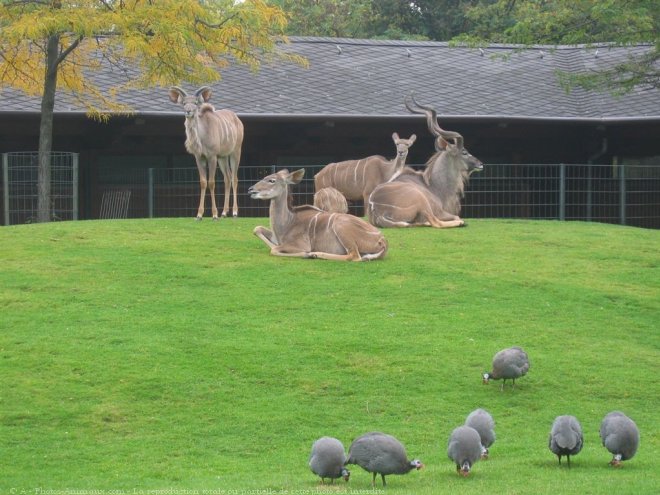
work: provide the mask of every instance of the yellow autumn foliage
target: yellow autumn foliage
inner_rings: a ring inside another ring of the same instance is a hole
[[[101,118],[111,112],[126,112],[131,110],[116,103],[116,97],[122,90],[137,87],[166,86],[188,82],[192,84],[208,83],[219,79],[223,68],[232,63],[246,64],[256,70],[262,62],[278,58],[284,61],[306,65],[304,58],[278,51],[278,43],[285,42],[286,17],[282,11],[263,0],[247,0],[242,3],[226,0],[205,1],[193,0],[153,0],[149,2],[137,0],[60,0],[52,1],[26,0],[0,4],[0,87],[13,87],[34,96],[43,92],[46,69],[46,47],[48,39],[58,38],[58,57],[53,67],[57,72],[57,88],[70,94],[93,116]],[[130,68],[131,75],[108,92],[101,91],[91,76],[105,65],[111,64]]]

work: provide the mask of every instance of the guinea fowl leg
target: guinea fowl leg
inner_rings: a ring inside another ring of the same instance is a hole
[[[372,487],[376,488],[375,487],[375,480],[377,475],[378,474],[374,472],[372,478]]]
[[[386,486],[385,475],[381,473],[382,481],[384,487]]]

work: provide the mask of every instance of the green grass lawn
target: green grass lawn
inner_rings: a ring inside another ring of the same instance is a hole
[[[268,219],[245,218],[216,222],[179,219],[74,222],[0,228],[0,308],[0,494],[46,495],[46,490],[113,490],[138,495],[161,489],[169,493],[261,494],[370,493],[371,475],[353,465],[350,483],[323,487],[306,466],[311,444],[322,435],[336,436],[348,447],[352,439],[367,431],[382,430],[399,438],[426,469],[388,478],[387,492],[426,494],[634,494],[657,493],[660,482],[660,384],[660,232],[601,224],[519,221],[472,220],[468,228],[441,231],[427,228],[385,231],[391,247],[386,260],[362,263],[276,258],[250,231]],[[477,463],[469,479],[460,478],[445,453],[449,434],[476,407],[485,407],[495,417],[497,438],[489,460]],[[597,430],[604,415],[615,408],[625,411],[642,430],[638,455],[618,470],[607,466],[611,456],[601,445]],[[547,448],[551,421],[560,414],[574,414],[582,423],[586,444],[569,471]],[[501,393],[499,381],[481,385],[481,373],[488,370],[495,351],[520,344],[530,354],[531,372]]]

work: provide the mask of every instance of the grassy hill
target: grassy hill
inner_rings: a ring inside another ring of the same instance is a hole
[[[468,228],[442,231],[430,229],[386,230],[391,249],[385,261],[354,263],[275,258],[250,231],[266,219],[243,218],[216,222],[181,219],[74,222],[0,228],[2,259],[0,266],[0,493],[39,495],[36,490],[110,490],[139,495],[155,489],[172,493],[368,493],[372,476],[353,465],[350,483],[322,487],[306,465],[312,442],[323,434],[338,437],[348,450],[351,440],[367,431],[380,430],[397,436],[426,469],[387,480],[389,493],[444,494],[655,493],[660,484],[659,459],[660,232],[602,224],[473,220]],[[468,479],[459,478],[445,452],[449,433],[476,407],[486,407],[495,417],[497,438],[489,460],[477,463]],[[638,423],[642,442],[636,457],[617,470],[608,466],[611,455],[601,446],[597,431],[604,414],[620,408]],[[531,370],[513,389],[480,383],[496,351],[520,344],[530,354]],[[574,414],[584,426],[585,446],[568,470],[546,447],[552,421],[559,414]]]

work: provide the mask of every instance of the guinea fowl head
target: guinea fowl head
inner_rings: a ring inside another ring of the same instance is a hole
[[[348,482],[350,477],[350,471],[344,467],[343,469],[342,467],[341,475],[345,482]]]
[[[489,453],[489,449],[482,445],[481,449],[482,447],[481,459],[488,459]]]
[[[621,461],[622,457],[622,455],[617,453],[609,464],[615,467],[621,467],[622,465]]]
[[[483,384],[488,384],[491,377],[492,377],[491,373],[487,372],[484,372],[482,376],[483,382]]]
[[[415,469],[419,470],[423,468],[424,466],[424,465],[420,460],[416,459],[410,461],[410,466]]]
[[[471,467],[469,462],[467,461],[465,461],[461,466],[460,471],[459,469],[459,474],[463,476],[463,477],[467,477],[469,475]]]

